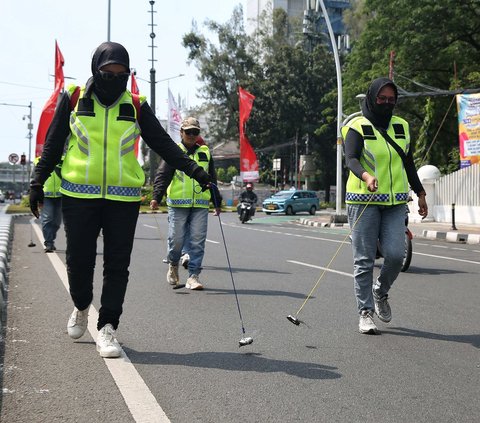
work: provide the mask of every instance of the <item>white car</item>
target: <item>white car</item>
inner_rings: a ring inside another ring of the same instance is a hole
[[[5,195],[1,190],[0,192],[0,203],[4,203],[5,201]]]

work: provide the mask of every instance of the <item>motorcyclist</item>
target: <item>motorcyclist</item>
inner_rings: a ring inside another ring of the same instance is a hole
[[[242,202],[247,202],[251,204],[252,204],[251,215],[251,217],[253,217],[255,213],[255,209],[257,204],[258,199],[257,196],[253,190],[253,184],[252,182],[248,182],[245,187],[245,190],[240,194],[237,209],[238,214],[240,215],[241,211],[240,207]]]

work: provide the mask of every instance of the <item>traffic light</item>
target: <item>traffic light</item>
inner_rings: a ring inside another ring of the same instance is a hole
[[[21,155],[20,164],[22,165],[26,165],[26,155],[24,154]]]

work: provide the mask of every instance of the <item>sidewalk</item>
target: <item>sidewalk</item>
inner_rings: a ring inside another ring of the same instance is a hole
[[[410,222],[409,227],[416,238],[434,239],[449,242],[469,244],[480,244],[480,226],[476,225],[456,224],[456,230],[452,229],[451,223],[446,223],[426,221],[427,222]],[[349,227],[348,223],[331,223],[336,212],[332,210],[323,210],[318,212],[315,216],[300,219],[300,223],[306,225],[320,227]],[[341,212],[345,215],[345,210]]]

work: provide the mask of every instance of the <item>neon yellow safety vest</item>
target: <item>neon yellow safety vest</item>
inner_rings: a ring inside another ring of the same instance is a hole
[[[57,165],[54,170],[45,182],[43,187],[44,193],[45,198],[59,198],[62,196],[60,191],[61,183],[60,170],[61,172],[61,165]],[[36,157],[34,161],[35,166],[39,163],[40,157]]]
[[[366,183],[350,171],[346,186],[346,204],[365,204],[371,200],[370,204],[387,205],[403,204],[407,202],[409,189],[408,179],[401,157],[376,128],[364,116],[359,116],[348,122],[346,126],[342,127],[342,135],[345,140],[348,130],[355,130],[364,138],[364,147],[359,161],[366,171],[377,178],[378,184],[378,190],[374,193],[368,191]],[[410,147],[410,137],[408,123],[400,117],[392,116],[387,132],[400,148],[407,154]]]
[[[187,176],[184,172],[177,169],[175,172],[171,182],[167,189],[167,205],[173,207],[192,208],[190,207],[203,208],[208,208],[211,196],[209,189],[201,193],[201,187],[196,180]],[[209,164],[211,156],[209,148],[204,144],[196,149],[194,153],[188,156],[192,159],[208,173]],[[179,143],[179,147],[187,154],[187,150],[183,143]]]
[[[62,168],[62,178],[61,193],[72,197],[89,199],[102,198],[112,200],[128,202],[141,201],[141,188],[145,181],[145,175],[135,155],[134,148],[135,139],[140,135],[140,128],[137,119],[137,112],[134,106],[131,93],[127,90],[115,103],[110,106],[106,107],[99,103],[94,94],[89,98],[83,98],[85,88],[82,86],[79,98],[70,117],[71,136]],[[71,97],[76,87],[70,86],[68,92]],[[145,96],[140,96],[140,105],[145,101]]]

